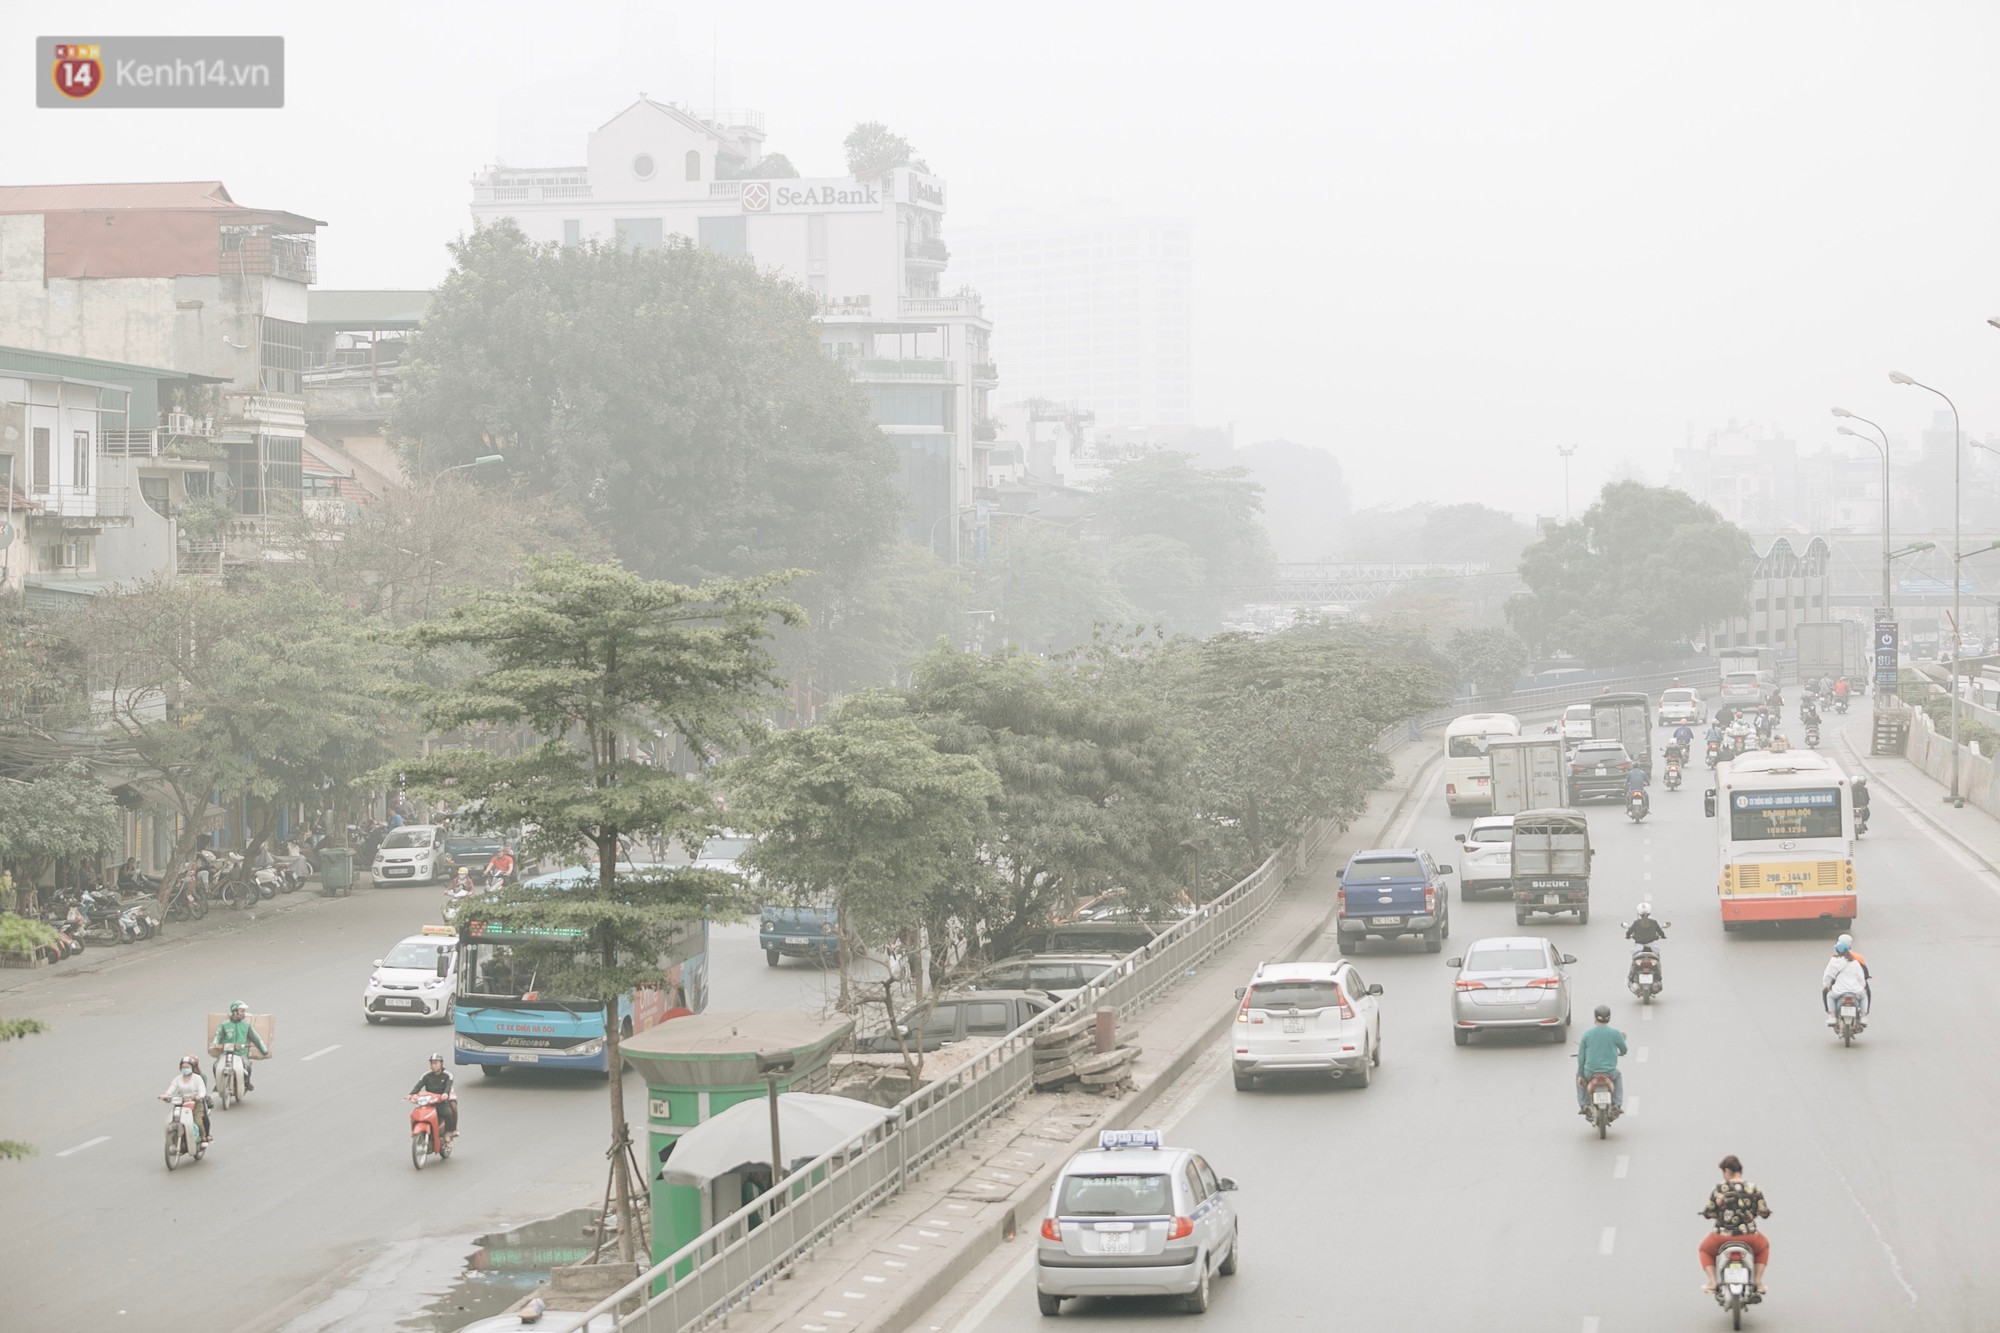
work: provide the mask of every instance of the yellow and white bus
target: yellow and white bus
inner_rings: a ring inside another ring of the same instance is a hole
[[[1719,856],[1718,895],[1724,929],[1731,932],[1744,922],[1823,921],[1840,931],[1849,928],[1858,910],[1853,850],[1853,783],[1839,766],[1821,752],[1757,750],[1718,766],[1716,787],[1707,792],[1704,810],[1717,821]]]
[[[1491,771],[1487,748],[1492,739],[1520,736],[1520,723],[1515,715],[1494,712],[1461,715],[1446,726],[1444,779],[1446,800],[1451,813],[1481,813],[1491,810]]]

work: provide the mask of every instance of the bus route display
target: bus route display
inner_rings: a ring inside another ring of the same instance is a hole
[[[1749,841],[1840,837],[1842,833],[1840,792],[1837,788],[1812,790],[1735,792],[1730,797],[1731,840]]]

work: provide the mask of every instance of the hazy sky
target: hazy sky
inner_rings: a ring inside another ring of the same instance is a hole
[[[1734,418],[1776,425],[1809,447],[1831,440],[1835,402],[1913,436],[1938,403],[1885,377],[1896,367],[1954,394],[1971,434],[2000,429],[2000,222],[2000,6],[1991,1],[1617,4],[1498,1],[1229,5],[1021,0],[1002,5],[919,3],[438,3],[355,0],[329,6],[13,0],[0,8],[0,182],[222,178],[239,201],[321,217],[322,286],[428,286],[445,268],[444,242],[468,227],[469,176],[507,145],[516,164],[537,165],[636,97],[762,109],[770,140],[808,175],[840,171],[840,139],[857,120],[882,119],[911,139],[952,187],[951,228],[1012,205],[1090,199],[1195,221],[1195,402],[1199,420],[1236,423],[1241,442],[1280,435],[1333,450],[1363,504],[1477,498],[1519,511],[1560,509],[1559,443],[1577,445],[1575,489],[1583,497],[1624,462],[1661,481],[1672,446]],[[287,38],[287,108],[236,112],[34,111],[32,38],[151,33],[280,33]]]

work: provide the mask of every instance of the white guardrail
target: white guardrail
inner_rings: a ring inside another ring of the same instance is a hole
[[[818,1245],[900,1191],[932,1161],[1032,1090],[1033,1038],[1042,1031],[1109,1006],[1124,1020],[1260,918],[1302,863],[1308,863],[1335,826],[1331,820],[1318,820],[1236,885],[1126,958],[1106,982],[1084,989],[898,1103],[895,1117],[798,1169],[783,1188],[742,1207],[593,1307],[581,1322],[610,1315],[614,1328],[642,1333],[691,1333],[750,1303],[757,1288],[809,1257]],[[1717,684],[1713,665],[1455,702],[1453,707],[1386,729],[1375,743],[1385,753],[1456,716],[1473,711],[1546,712],[1609,691],[1654,690],[1678,683],[1702,690]],[[642,1302],[622,1315],[619,1307]]]

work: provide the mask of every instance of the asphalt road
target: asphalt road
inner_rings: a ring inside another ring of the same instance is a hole
[[[1591,925],[1532,924],[1580,960],[1571,970],[1578,1020],[1605,1001],[1628,1039],[1627,1112],[1602,1142],[1575,1112],[1572,1051],[1529,1038],[1483,1037],[1460,1049],[1450,1039],[1448,959],[1480,936],[1517,933],[1507,904],[1453,902],[1452,935],[1442,955],[1378,943],[1356,960],[1367,980],[1384,984],[1384,1064],[1367,1090],[1312,1083],[1235,1092],[1220,1045],[1187,1076],[1202,1082],[1169,1122],[1171,1141],[1196,1147],[1241,1185],[1242,1272],[1219,1282],[1209,1321],[1218,1328],[1362,1328],[1607,1333],[1728,1326],[1701,1286],[1695,1248],[1707,1231],[1698,1214],[1725,1152],[1738,1154],[1771,1201],[1771,1298],[1745,1318],[1756,1330],[1968,1330],[2000,1327],[2000,1272],[1988,1257],[2000,1224],[1991,1123],[2000,1077],[1988,1055],[2000,1035],[1989,984],[2000,968],[2000,903],[1993,880],[1878,789],[1872,826],[1857,855],[1862,904],[1855,935],[1876,973],[1876,1018],[1853,1049],[1842,1049],[1823,1026],[1817,987],[1831,932],[1723,934],[1714,901],[1715,829],[1702,813],[1704,768],[1676,794],[1655,788],[1654,817],[1635,827],[1614,804],[1589,806],[1596,857]],[[1025,1247],[1007,1247],[915,1326],[965,1333],[1018,1333],[1050,1326],[1037,1312]],[[1619,923],[1643,896],[1675,927],[1664,947],[1667,991],[1646,1010],[1623,987],[1627,956]],[[1163,1302],[1068,1301],[1061,1321],[1118,1327],[1184,1318]],[[1416,809],[1410,839],[1455,863],[1454,822],[1435,786]],[[1843,725],[1865,742],[1866,715],[1829,719],[1828,740]]]
[[[347,899],[313,899],[256,924],[124,950],[106,949],[34,974],[0,974],[0,1015],[41,1017],[54,1031],[5,1048],[0,1134],[36,1144],[38,1157],[0,1166],[0,1229],[8,1249],[5,1327],[51,1330],[167,1327],[169,1311],[196,1312],[205,1329],[370,1329],[390,1326],[456,1271],[467,1236],[593,1203],[603,1189],[607,1086],[595,1080],[519,1070],[491,1080],[459,1067],[463,1136],[452,1160],[417,1172],[409,1165],[405,1094],[433,1050],[450,1050],[448,1027],[364,1023],[359,999],[372,959],[437,915],[437,889],[364,889]],[[242,1108],[216,1115],[217,1144],[204,1161],[168,1174],[160,1151],[165,1109],[157,1100],[180,1054],[203,1049],[205,1015],[239,997],[276,1017],[274,1058],[255,1066],[256,1089]],[[749,924],[712,930],[711,1006],[824,1008],[834,974],[796,961],[768,969]],[[629,1074],[623,1088],[629,1116],[644,1126],[644,1081]]]

